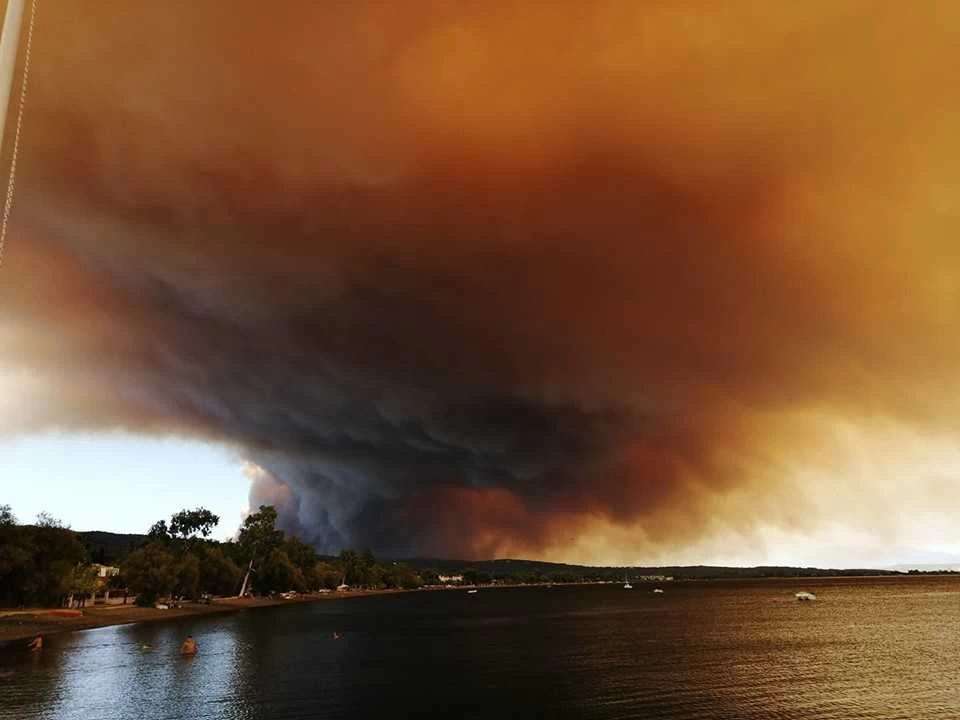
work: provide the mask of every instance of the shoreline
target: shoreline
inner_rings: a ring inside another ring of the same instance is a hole
[[[18,610],[12,609],[0,609],[0,648],[41,634],[45,636],[126,624],[154,622],[182,618],[236,612],[245,610],[369,596],[424,591],[419,589],[409,590],[384,589],[380,590],[357,590],[335,593],[313,593],[300,595],[292,599],[268,598],[217,598],[210,604],[184,603],[182,607],[161,610],[151,607],[139,607],[133,604],[127,605],[96,606],[84,608],[81,615],[74,616],[57,615],[64,609],[42,608]]]
[[[339,592],[303,594],[291,599],[272,598],[217,598],[210,604],[186,603],[180,608],[161,610],[152,607],[144,608],[132,605],[95,606],[83,609],[83,615],[72,617],[57,615],[64,610],[53,608],[37,608],[20,610],[0,608],[0,649],[35,636],[65,633],[119,625],[151,622],[272,607],[364,597],[424,592],[463,591],[473,589],[492,590],[504,588],[546,588],[554,586],[620,585],[620,580],[564,583],[434,586],[412,589],[351,590]],[[901,579],[931,577],[924,575],[868,575],[864,576],[831,576],[701,579],[686,579],[667,581],[668,585],[696,583],[750,582],[784,581],[813,586],[825,580],[860,580]],[[652,586],[658,582],[634,580],[637,585]]]

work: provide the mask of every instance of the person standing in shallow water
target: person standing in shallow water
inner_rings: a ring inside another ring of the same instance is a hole
[[[196,643],[192,636],[187,636],[187,637],[182,644],[180,649],[181,655],[188,656],[196,655],[198,648]]]

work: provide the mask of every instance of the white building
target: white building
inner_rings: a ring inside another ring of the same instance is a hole
[[[98,564],[95,563],[90,566],[97,570],[97,576],[100,578],[107,578],[115,576],[120,573],[120,569],[117,567]]]

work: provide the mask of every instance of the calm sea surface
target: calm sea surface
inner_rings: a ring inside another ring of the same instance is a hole
[[[103,720],[139,718],[269,720],[372,717],[463,718],[498,717],[565,718],[737,718],[849,718],[960,719],[960,578],[841,579],[841,580],[667,583],[662,595],[639,583],[631,592],[615,586],[428,592],[314,603],[179,621],[115,627],[49,637],[46,649],[36,657],[18,648],[0,648],[0,718]],[[201,653],[192,660],[177,656],[178,643],[190,632],[197,638]],[[792,594],[802,589],[816,592],[818,602],[797,603]]]

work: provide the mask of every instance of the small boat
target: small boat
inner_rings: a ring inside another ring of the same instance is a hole
[[[815,601],[818,597],[814,594],[806,591],[796,592],[795,596],[798,601],[804,602],[808,602]]]
[[[628,590],[633,589],[633,587],[629,582],[626,571],[625,573],[625,577],[623,589],[627,589]]]
[[[655,588],[654,590],[653,588],[653,593],[658,594],[663,594],[664,592],[664,590],[659,588]]]
[[[467,591],[467,594],[475,594],[479,591],[476,589],[471,589]]]

